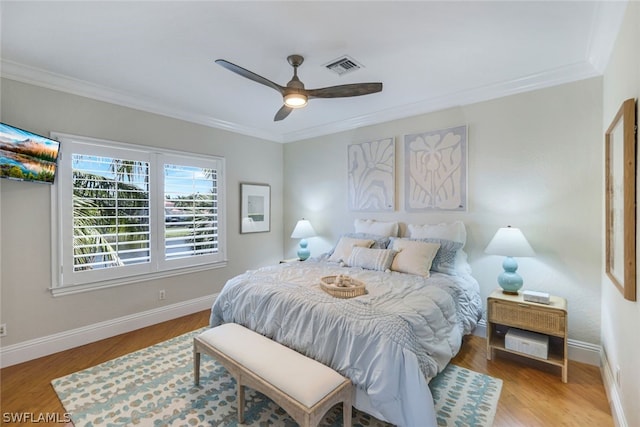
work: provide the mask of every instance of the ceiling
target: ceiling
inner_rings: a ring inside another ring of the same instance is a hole
[[[596,76],[605,69],[627,2],[597,1],[466,1],[294,1],[131,1],[105,2],[91,1],[1,1],[1,76],[278,142],[288,142]],[[306,57],[298,75],[308,88],[364,82],[383,82],[383,92],[354,98],[310,100],[308,107],[294,111],[284,121],[272,121],[283,100],[277,91],[239,76],[214,63],[214,59],[223,58],[284,86],[293,75],[286,56],[296,53]],[[347,54],[364,67],[341,77],[323,66]]]

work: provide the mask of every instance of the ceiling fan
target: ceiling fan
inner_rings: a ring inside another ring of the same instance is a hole
[[[248,70],[223,59],[218,59],[214,62],[239,75],[274,89],[283,96],[284,104],[278,111],[274,117],[274,121],[280,121],[287,117],[293,109],[306,106],[309,99],[316,98],[330,98],[349,97],[365,95],[380,92],[382,89],[382,83],[361,83],[341,85],[315,89],[305,89],[303,82],[298,79],[297,72],[297,68],[303,63],[304,59],[301,55],[289,55],[287,59],[294,70],[293,76],[286,86],[282,86]]]

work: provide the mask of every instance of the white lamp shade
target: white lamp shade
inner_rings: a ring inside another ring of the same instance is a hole
[[[492,255],[499,255],[511,257],[526,257],[535,256],[535,252],[519,228],[510,227],[500,228],[496,233],[485,249],[485,253]]]
[[[312,237],[316,235],[315,231],[309,221],[304,219],[300,219],[297,223],[291,235],[291,238],[299,238],[303,239]]]

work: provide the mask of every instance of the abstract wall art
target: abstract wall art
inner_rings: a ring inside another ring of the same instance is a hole
[[[348,202],[350,211],[393,211],[395,207],[395,145],[393,137],[362,143],[349,144],[348,149]]]
[[[405,179],[404,183],[405,201],[405,208],[407,212],[424,211],[467,211],[467,125],[414,134],[404,135],[405,153]]]

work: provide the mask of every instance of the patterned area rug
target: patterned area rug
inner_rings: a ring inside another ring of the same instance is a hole
[[[101,426],[238,426],[235,402],[235,381],[223,367],[206,355],[202,355],[200,387],[193,386],[192,339],[200,330],[189,333],[93,367],[52,381],[53,386],[65,409],[69,413],[76,427]],[[434,398],[439,426],[492,426],[502,384],[500,380],[450,364],[442,373],[432,380],[430,387]],[[246,388],[245,425],[295,427],[295,423],[282,409],[262,394]],[[354,408],[353,427],[388,427],[389,425]],[[329,412],[320,425],[324,427],[342,427],[342,409],[338,406]]]

